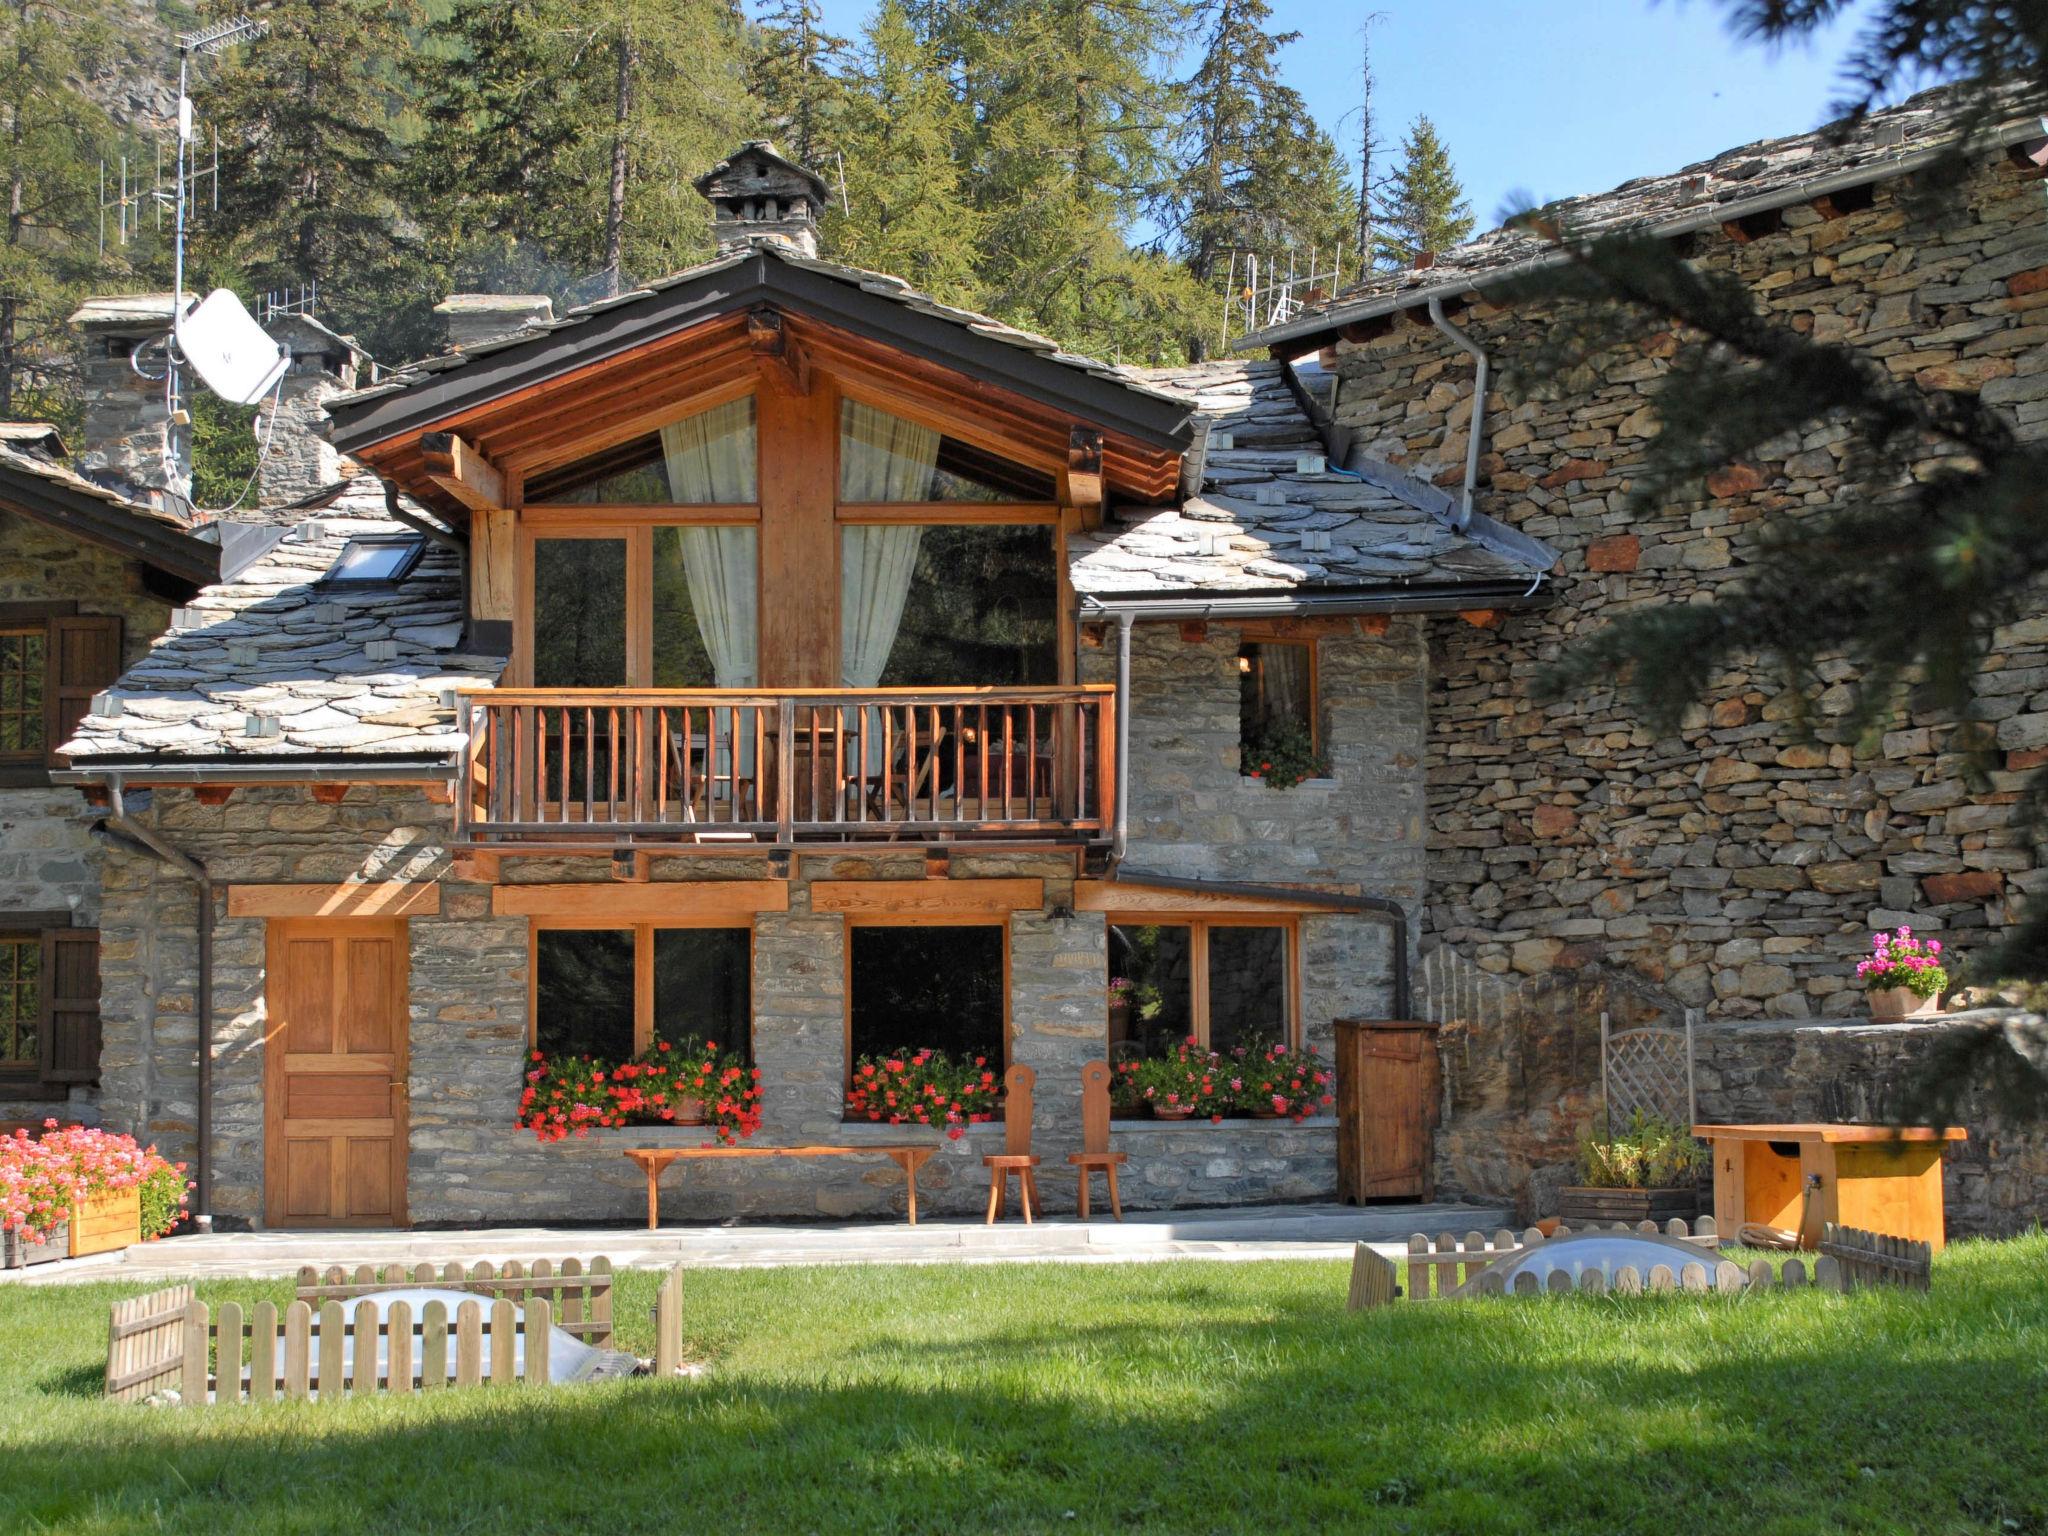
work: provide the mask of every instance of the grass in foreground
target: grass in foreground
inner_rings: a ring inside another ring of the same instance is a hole
[[[147,1286],[0,1287],[0,1531],[721,1531],[1495,1531],[2048,1532],[2048,1235],[2005,1243],[1960,1245],[1938,1261],[1934,1295],[1770,1293],[1747,1298],[1538,1298],[1343,1312],[1344,1266],[1325,1262],[697,1271],[688,1280],[689,1347],[712,1368],[703,1380],[187,1412],[99,1402],[107,1303]],[[648,1353],[653,1276],[632,1274],[621,1289],[622,1345]],[[284,1286],[202,1285],[207,1300],[285,1298]]]

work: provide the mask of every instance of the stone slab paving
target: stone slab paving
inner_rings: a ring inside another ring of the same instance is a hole
[[[1032,1224],[927,1220],[920,1224],[740,1224],[643,1229],[542,1227],[348,1232],[253,1232],[182,1236],[108,1255],[0,1272],[0,1285],[290,1275],[301,1265],[409,1263],[606,1256],[619,1268],[687,1263],[695,1267],[754,1268],[807,1264],[1065,1262],[1134,1262],[1179,1259],[1237,1260],[1344,1257],[1361,1240],[1395,1253],[1413,1232],[1494,1230],[1511,1222],[1507,1209],[1471,1205],[1434,1204],[1367,1207],[1316,1205],[1131,1213],[1123,1223],[1052,1218]]]

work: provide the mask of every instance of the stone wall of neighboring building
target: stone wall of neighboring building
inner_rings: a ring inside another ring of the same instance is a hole
[[[1602,964],[1721,1019],[1845,1016],[1858,1008],[1852,968],[1872,929],[1910,922],[1964,951],[2008,922],[2014,903],[2048,883],[2031,838],[2014,819],[2023,773],[2048,759],[2048,619],[2029,618],[2003,629],[1978,693],[2006,759],[1984,791],[1970,789],[1939,719],[1912,714],[1867,746],[1828,726],[1847,698],[1839,675],[1817,699],[1818,743],[1794,738],[1794,697],[1762,666],[1730,672],[1671,736],[1643,726],[1627,699],[1608,692],[1546,708],[1530,692],[1542,665],[1610,618],[1648,604],[1693,602],[1743,578],[1758,525],[1829,505],[1848,446],[1844,428],[1825,425],[1709,477],[1696,498],[1641,515],[1628,504],[1630,482],[1656,429],[1655,394],[1681,343],[1661,332],[1540,389],[1489,397],[1481,508],[1562,551],[1552,605],[1489,629],[1438,619],[1429,630],[1428,927],[1490,973],[1536,975]],[[1740,245],[1712,232],[1700,235],[1695,259],[1707,271],[1741,275],[1763,308],[1819,339],[1850,341],[1924,387],[1976,392],[2032,435],[2048,420],[2048,229],[2041,184],[2000,159],[1970,177],[1960,207],[1934,219],[1909,214],[1896,183],[1877,186],[1871,208],[1829,220],[1803,204],[1785,210],[1782,230]],[[1471,413],[1471,363],[1431,327],[1404,320],[1379,340],[1338,346],[1338,415],[1364,451],[1448,484],[1460,477]],[[1476,305],[1459,323],[1496,354],[1554,318],[1537,309]]]
[[[141,565],[45,524],[0,508],[0,603],[75,600],[80,614],[116,616],[122,618],[123,666],[131,665],[146,656],[153,638],[168,629],[173,603],[146,590]]]

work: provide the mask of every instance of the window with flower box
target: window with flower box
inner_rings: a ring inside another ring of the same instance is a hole
[[[1123,917],[1109,926],[1110,1052],[1114,1061],[1166,1055],[1191,1037],[1202,1049],[1226,1052],[1256,1043],[1298,1044],[1297,928],[1292,916],[1208,918],[1164,915],[1156,921],[1141,917]]]
[[[751,1060],[751,929],[731,926],[625,925],[538,918],[534,921],[530,1037],[533,1048],[548,1056],[586,1056],[609,1063],[625,1062],[663,1042],[695,1036],[745,1060]]]

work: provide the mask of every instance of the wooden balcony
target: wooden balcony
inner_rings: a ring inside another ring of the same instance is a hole
[[[1069,846],[1107,843],[1114,824],[1116,730],[1114,693],[1107,684],[1074,687],[753,691],[497,690],[465,700],[469,739],[467,790],[458,794],[458,839],[472,845],[743,846],[788,847],[871,842],[928,843],[998,840]]]

